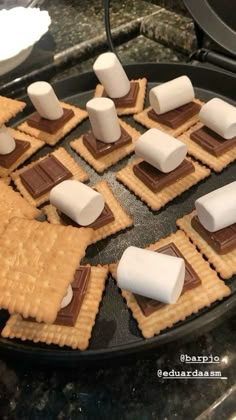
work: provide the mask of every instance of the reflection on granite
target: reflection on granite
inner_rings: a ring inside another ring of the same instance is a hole
[[[150,2],[156,5],[158,5],[165,8],[173,10],[177,12],[181,12],[183,14],[188,14],[188,12],[184,4],[183,0],[150,0]]]

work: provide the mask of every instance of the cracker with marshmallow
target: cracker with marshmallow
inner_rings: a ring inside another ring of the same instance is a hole
[[[196,99],[193,87],[190,79],[186,76],[182,76],[152,88],[149,93],[149,100],[150,106],[141,112],[134,115],[134,119],[145,127],[148,128],[157,128],[173,136],[177,136],[184,132],[199,121],[198,115],[201,108],[202,102]]]
[[[28,86],[27,93],[36,111],[32,114],[22,123],[17,128],[19,130],[37,138],[52,146],[56,144],[60,140],[87,117],[87,112],[70,104],[59,101],[53,88],[49,83],[42,81],[37,81]]]
[[[199,117],[200,122],[195,126],[181,136],[180,140],[184,142],[188,149],[188,153],[196,158],[217,172],[219,172],[236,159],[236,107],[218,98],[213,98],[203,106],[200,112]]]
[[[141,135],[135,144],[135,152],[138,158],[134,160],[116,174],[116,178],[121,182],[139,197],[153,210],[158,210],[170,201],[209,175],[210,171],[196,162],[190,160],[189,158],[185,159],[187,152],[185,144],[158,129],[154,128]]]
[[[93,66],[93,69],[100,83],[96,87],[94,95],[96,97],[108,97],[114,101],[118,115],[125,115],[134,114],[142,111],[144,104],[147,80],[144,78],[130,81],[127,76],[125,71],[116,55],[111,52],[107,52],[100,55],[95,62]]]
[[[72,141],[69,146],[74,150],[98,172],[101,173],[108,168],[133,152],[135,142],[140,134],[138,131],[117,117],[116,109],[114,103],[111,99],[98,97],[87,102],[86,107],[88,112],[91,128],[89,131],[79,138]]]
[[[195,205],[195,211],[185,216],[181,219],[177,220],[177,224],[191,239],[195,244],[208,259],[211,264],[213,265],[223,278],[231,278],[236,272],[236,185],[236,181],[227,185],[205,195],[196,200]]]

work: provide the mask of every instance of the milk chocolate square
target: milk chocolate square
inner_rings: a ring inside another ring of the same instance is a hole
[[[30,142],[26,141],[20,140],[15,139],[15,142],[16,146],[15,148],[12,152],[5,155],[0,154],[0,166],[1,166],[8,169],[9,168],[25,153],[25,151],[29,149],[30,147]]]
[[[39,113],[37,112],[36,112],[29,116],[26,120],[29,126],[49,133],[52,134],[56,133],[59,129],[65,125],[74,115],[74,111],[71,109],[63,108],[63,116],[56,120],[51,120],[41,117]]]
[[[177,180],[182,178],[189,174],[195,170],[194,165],[189,161],[185,159],[176,169],[168,173],[164,173],[155,168],[147,162],[143,161],[138,164],[134,165],[133,170],[134,173],[149,189],[155,193],[170,185]]]
[[[134,106],[136,103],[137,98],[139,91],[139,83],[137,82],[132,82],[134,81],[130,82],[130,91],[124,96],[120,98],[111,98],[117,108],[125,108]],[[102,95],[103,97],[107,97],[108,96],[104,90]]]
[[[119,139],[115,142],[113,143],[105,143],[96,139],[92,132],[93,131],[90,131],[83,136],[83,143],[87,148],[94,158],[97,159],[108,154],[121,147],[132,142],[132,138],[131,137],[124,128],[120,127],[121,129],[121,135]]]
[[[199,129],[195,131],[194,131],[190,134],[190,138],[205,150],[211,154],[217,157],[220,156],[225,153],[229,150],[233,149],[236,145],[236,137],[227,140],[205,126],[204,126]]]
[[[201,106],[198,104],[194,102],[189,102],[191,103],[186,104],[168,112],[161,114],[157,114],[152,108],[148,113],[148,117],[154,121],[159,122],[157,123],[163,124],[174,129],[177,128],[186,122],[186,121],[194,116],[200,112]]]
[[[100,215],[94,222],[87,226],[86,227],[95,229],[96,230],[114,221],[115,220],[114,215],[107,203],[105,203],[104,209]],[[61,221],[64,225],[71,225],[78,228],[82,227],[82,226],[78,224],[70,218],[63,213],[59,211],[57,211],[60,217]]]

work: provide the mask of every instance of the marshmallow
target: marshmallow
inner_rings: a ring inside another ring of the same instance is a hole
[[[61,105],[52,87],[49,83],[42,81],[32,83],[32,84],[28,86],[27,91],[28,95],[36,110],[37,110],[41,117],[50,120],[56,120],[63,116],[63,110]]]
[[[105,143],[112,143],[118,140],[121,135],[121,131],[114,103],[111,99],[107,98],[103,98],[95,98],[87,102],[86,106],[89,116],[91,127],[94,135],[96,139],[101,141]]]
[[[71,285],[69,285],[67,290],[66,294],[61,302],[61,309],[62,309],[69,305],[73,297],[73,291]]]
[[[199,116],[200,121],[206,126],[218,134],[225,139],[230,139],[236,136],[236,107],[233,106],[222,100],[218,98],[214,98],[206,103],[201,109]]]
[[[185,157],[187,153],[187,148],[185,144],[180,141],[156,128],[152,128],[139,137],[135,145],[135,151],[136,155],[143,158],[147,162],[162,172],[167,173],[175,169],[181,164]]]
[[[50,192],[49,197],[51,204],[78,224],[82,226],[86,226],[91,224],[99,217],[103,210],[105,205],[103,196],[97,192],[93,189],[78,181],[74,180],[67,180],[62,182],[53,188]]]
[[[235,181],[227,185],[209,193],[201,197],[195,201],[195,205],[198,217],[200,221],[204,228],[210,232],[215,232],[226,227],[236,223],[236,181]]]
[[[5,155],[10,153],[13,152],[16,146],[15,140],[14,139],[11,135],[4,124],[0,128],[0,153],[1,155]]]
[[[162,114],[177,108],[190,102],[195,98],[194,90],[192,84],[190,80],[187,76],[182,76],[168,82],[162,84],[151,89],[149,93],[149,98],[150,104],[154,111],[158,114]]]
[[[141,249],[136,247],[130,246],[124,252],[117,268],[117,282],[119,287],[134,293],[156,300],[166,303],[174,303],[178,300],[183,288],[185,276],[185,261],[181,258],[171,256],[148,250]]]
[[[103,86],[107,94],[111,98],[119,98],[124,96],[129,93],[130,89],[130,82],[120,62],[115,54],[111,52],[106,53],[102,54],[98,57],[93,66],[93,69],[96,75],[100,82]]]

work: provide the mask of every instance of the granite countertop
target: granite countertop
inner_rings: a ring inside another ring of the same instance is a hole
[[[105,361],[101,364],[77,365],[73,369],[32,364],[26,359],[9,359],[5,356],[0,359],[0,418],[4,420],[33,419],[90,419],[135,420],[168,419],[194,419],[198,416],[235,384],[236,374],[235,334],[236,330],[236,317],[225,321],[210,332],[183,343],[170,344],[151,352],[132,355],[128,358]],[[100,2],[94,1],[87,2],[68,0],[47,0],[43,6],[49,11],[53,21],[51,30],[54,38],[56,53],[75,44],[95,36],[103,31],[102,11]],[[117,51],[124,63],[151,61],[186,61],[186,56],[141,35],[118,47]],[[191,370],[196,369],[204,371],[219,370],[225,379],[178,379],[170,380],[158,378],[157,371],[164,370],[188,371],[188,365],[179,359],[183,355],[219,357],[220,364],[201,363],[191,366]],[[112,26],[117,26],[129,21],[130,17],[139,19],[145,14],[156,13],[158,7],[150,2],[128,0],[122,2],[113,0]],[[56,80],[91,69],[93,57],[53,76],[51,80]],[[227,411],[218,415],[215,409],[211,415],[206,414],[201,417],[214,419],[229,418]]]

